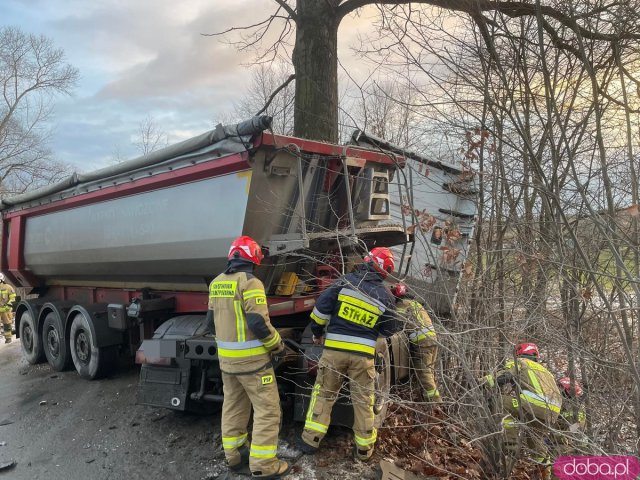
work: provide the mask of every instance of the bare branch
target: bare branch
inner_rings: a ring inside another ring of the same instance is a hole
[[[288,4],[286,0],[275,0],[282,8],[286,10],[292,20],[297,21],[297,15],[294,9],[289,5]]]
[[[288,84],[295,79],[296,75],[292,73],[279,87],[274,90],[270,96],[262,109],[255,114],[256,116],[262,114],[270,105],[273,100],[277,95],[280,91],[287,87]]]
[[[619,35],[604,34],[591,31],[577,24],[578,17],[570,16],[550,6],[539,6],[534,3],[484,0],[420,0],[416,1],[406,0],[384,0],[380,1],[364,0],[347,0],[338,7],[338,18],[340,19],[352,12],[367,5],[376,4],[390,5],[394,6],[413,3],[430,5],[447,10],[459,11],[472,15],[483,12],[496,11],[512,18],[534,16],[538,13],[544,16],[552,18],[585,38],[611,41],[625,39],[640,39],[640,34],[626,32]]]

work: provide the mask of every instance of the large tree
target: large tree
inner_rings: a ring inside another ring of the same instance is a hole
[[[254,46],[269,36],[265,34],[279,22],[284,22],[276,43],[287,41],[291,35],[295,34],[292,56],[296,84],[295,95],[294,134],[301,137],[338,142],[338,30],[343,19],[347,16],[366,6],[377,6],[382,9],[391,9],[402,5],[429,6],[451,11],[462,12],[472,17],[484,35],[488,31],[486,26],[496,21],[500,16],[507,18],[538,17],[544,26],[544,32],[556,45],[574,50],[579,55],[575,42],[587,39],[615,43],[623,39],[640,38],[637,22],[628,21],[624,29],[618,29],[617,33],[602,33],[592,28],[594,18],[606,18],[614,10],[626,10],[628,14],[619,18],[636,18],[636,9],[627,2],[596,5],[592,7],[569,8],[560,1],[550,1],[543,4],[539,1],[447,0],[427,0],[417,1],[395,0],[274,0],[277,10],[262,22],[247,27],[235,27],[221,33],[227,33],[238,30],[251,31],[251,35],[245,36],[236,44],[241,47]],[[277,55],[279,46],[274,45],[266,51]],[[572,38],[563,37],[560,26],[563,32],[571,32]]]
[[[15,27],[1,27],[0,32],[0,88],[2,96],[0,100],[0,196],[15,194],[59,179],[65,172],[65,165],[51,160],[51,152],[47,146],[48,132],[46,121],[51,111],[51,99],[58,94],[68,94],[75,84],[78,76],[78,70],[66,63],[63,51],[55,47],[49,38],[25,33]]]

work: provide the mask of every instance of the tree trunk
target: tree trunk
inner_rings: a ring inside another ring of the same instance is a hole
[[[292,57],[296,77],[295,94],[294,136],[338,143],[338,91],[337,68],[337,35],[339,20],[336,16],[334,1],[297,0],[297,28],[295,45]]]

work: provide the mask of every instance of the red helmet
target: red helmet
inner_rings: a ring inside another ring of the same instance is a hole
[[[240,236],[233,241],[229,250],[228,257],[229,260],[240,257],[245,259],[259,266],[264,256],[261,248],[255,240],[248,236]]]
[[[537,359],[539,356],[539,350],[537,345],[533,343],[521,343],[516,346],[515,351],[515,355],[518,356],[526,355],[527,356],[532,356]]]
[[[408,290],[406,284],[399,282],[392,287],[391,291],[394,296],[398,298],[402,298],[402,297],[406,296]]]
[[[393,254],[389,248],[385,247],[375,247],[370,251],[368,255],[364,257],[364,261],[373,263],[375,269],[380,273],[383,278],[385,278],[395,269],[395,260]]]
[[[564,377],[557,380],[557,384],[560,389],[569,397],[575,397],[572,393],[571,385],[571,381],[569,377]],[[576,381],[574,384],[575,390],[575,396],[578,397],[582,396],[583,392],[582,386]]]

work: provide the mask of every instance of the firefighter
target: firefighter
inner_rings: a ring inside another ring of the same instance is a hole
[[[251,237],[241,236],[234,240],[229,251],[227,269],[212,281],[209,288],[208,323],[213,319],[220,367],[222,374],[224,399],[222,413],[222,440],[225,456],[230,470],[238,472],[245,468],[248,462],[253,477],[275,479],[286,475],[290,468],[286,461],[280,460],[276,457],[281,414],[279,394],[270,356],[283,352],[284,346],[279,334],[270,323],[264,286],[252,273],[256,265],[260,265],[263,255],[261,248]],[[249,447],[247,426],[253,407],[253,428],[251,442]]]
[[[3,273],[0,273],[0,317],[4,332],[5,343],[12,343],[12,326],[13,322],[12,317],[12,310],[13,304],[16,298],[16,294],[14,288],[5,281],[5,277]]]
[[[318,372],[311,396],[303,432],[299,444],[303,453],[312,454],[316,452],[329,427],[332,409],[344,380],[348,378],[354,414],[353,431],[355,444],[354,455],[355,460],[367,461],[372,455],[377,436],[374,420],[375,347],[378,336],[388,336],[395,332],[394,306],[395,301],[391,293],[383,284],[383,280],[395,269],[393,253],[387,247],[376,247],[371,250],[357,270],[340,278],[319,296],[311,315],[314,344],[324,344],[324,349],[318,365]]]
[[[430,317],[425,308],[417,301],[409,296],[407,286],[403,283],[398,283],[392,288],[392,292],[396,298],[396,309],[398,317],[404,324],[404,329],[409,341],[412,361],[421,389],[421,393],[425,401],[436,403],[441,402],[441,397],[434,376],[438,348],[436,334]]]
[[[496,375],[487,375],[485,379],[489,387],[499,386],[501,390],[502,413],[506,414],[502,420],[506,443],[505,447],[508,455],[517,457],[519,444],[518,439],[521,433],[531,453],[532,459],[542,467],[542,476],[548,476],[551,460],[548,446],[544,440],[548,435],[550,427],[557,421],[562,405],[562,397],[554,377],[539,361],[539,350],[535,343],[520,343],[515,348],[515,361],[508,361]]]
[[[555,436],[556,443],[558,450],[558,455],[568,455],[575,453],[576,447],[585,447],[584,442],[585,438],[584,434],[586,425],[586,411],[582,402],[583,390],[581,384],[575,380],[572,388],[570,377],[563,377],[557,380],[557,384],[561,392],[563,399],[562,406],[556,425],[558,432]]]

